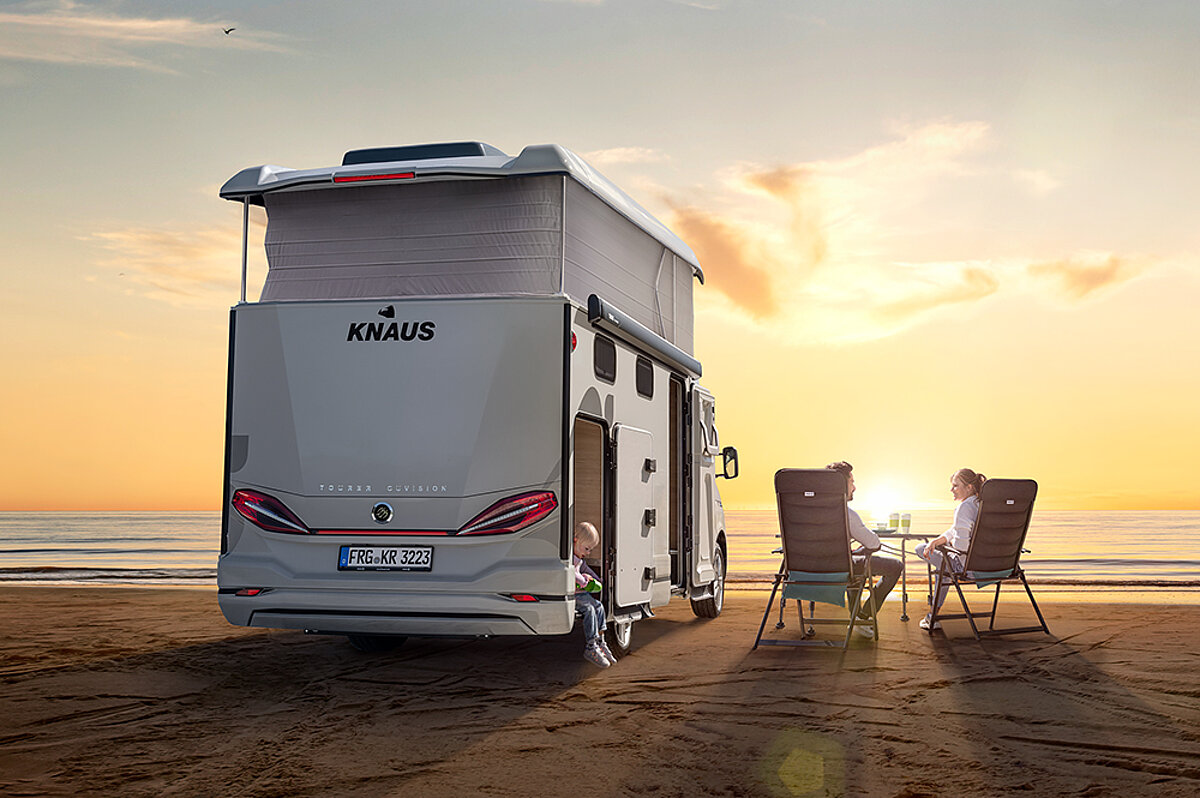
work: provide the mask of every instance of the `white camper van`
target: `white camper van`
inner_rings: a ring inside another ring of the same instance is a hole
[[[737,452],[718,443],[713,396],[697,383],[702,368],[693,355],[692,285],[704,277],[690,247],[577,156],[557,146],[530,146],[513,158],[486,144],[470,142],[351,151],[340,166],[304,171],[265,165],[241,171],[222,187],[221,197],[244,204],[242,300],[231,310],[224,507],[218,575],[220,607],[231,624],[347,635],[357,648],[379,651],[408,637],[569,634],[575,622],[572,540],[575,523],[590,520],[602,534],[591,564],[601,577],[613,649],[629,651],[633,624],[676,596],[687,596],[699,617],[721,612],[727,555],[725,521],[715,479],[737,476]],[[245,301],[249,205],[265,205],[268,272],[259,302]]]

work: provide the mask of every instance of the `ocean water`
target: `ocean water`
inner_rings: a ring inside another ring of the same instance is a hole
[[[1035,509],[1021,562],[1029,578],[1041,584],[1200,588],[1200,551],[1195,547],[1200,535],[1200,512],[1164,511],[1039,511]],[[727,514],[731,580],[769,579],[779,570],[780,556],[771,552],[779,547],[777,515],[774,507],[741,508]],[[912,533],[934,536],[946,530],[952,522],[953,511],[912,512]],[[912,553],[915,540],[907,543],[909,579],[925,580],[925,570]],[[900,545],[886,540],[888,546]]]
[[[217,512],[0,513],[0,583],[26,583],[215,585],[221,519]],[[1025,546],[1032,551],[1021,559],[1026,571],[1038,584],[1127,586],[1138,588],[1200,588],[1200,554],[1194,546],[1200,535],[1200,512],[1080,512],[1036,511]],[[776,514],[773,506],[728,509],[729,577],[733,582],[770,579],[779,566]],[[913,513],[913,532],[937,535],[951,523],[951,511]],[[919,581],[925,574],[909,547],[909,576]]]
[[[75,513],[59,512],[9,513],[0,513],[0,583],[31,582],[149,584],[216,584],[216,559],[220,548],[220,517],[218,512],[87,512]]]

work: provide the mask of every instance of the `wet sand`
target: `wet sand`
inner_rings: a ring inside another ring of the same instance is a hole
[[[235,628],[223,621],[212,590],[20,587],[0,589],[0,795],[497,796],[825,796],[991,796],[1011,793],[1083,796],[1196,796],[1200,790],[1200,606],[1043,602],[1052,635],[1026,634],[976,643],[961,620],[933,638],[900,618],[897,604],[885,608],[878,645],[856,639],[850,651],[775,647],[750,650],[768,594],[756,591],[731,592],[723,616],[709,622],[693,618],[685,600],[635,627],[634,653],[604,671],[581,659],[581,638],[411,641],[388,655],[361,655],[340,638]],[[1030,618],[1028,604],[1002,603],[1002,615],[1023,624]],[[795,635],[799,629],[790,611],[786,630],[771,635]]]

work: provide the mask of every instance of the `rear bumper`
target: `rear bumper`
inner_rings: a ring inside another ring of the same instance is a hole
[[[573,629],[575,605],[573,597],[553,597],[534,602],[519,602],[500,594],[456,593],[430,593],[325,589],[289,589],[268,590],[255,596],[240,596],[230,593],[219,594],[219,605],[229,623],[242,626],[305,630],[329,633],[433,636],[551,635],[568,633]]]

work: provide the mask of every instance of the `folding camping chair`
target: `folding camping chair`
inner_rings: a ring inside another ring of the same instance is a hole
[[[847,479],[839,472],[827,469],[783,469],[774,474],[780,529],[782,561],[753,648],[761,645],[838,646],[834,641],[806,639],[814,633],[810,627],[801,640],[763,639],[763,632],[776,597],[782,586],[784,599],[794,599],[798,605],[802,632],[805,626],[803,601],[818,601],[848,608],[848,620],[808,618],[808,624],[846,625],[846,635],[840,648],[847,649],[861,608],[864,590],[870,601],[872,581],[869,558],[864,562],[862,572],[856,574],[853,566],[847,509]],[[872,602],[870,623],[878,636],[877,615]]]
[[[961,571],[952,567],[949,556],[943,556],[937,576],[939,589],[946,579],[953,584],[963,606],[964,613],[943,614],[934,609],[931,618],[930,633],[938,620],[967,618],[977,641],[984,635],[999,635],[1038,631],[1050,633],[1019,563],[1020,554],[1027,551],[1023,546],[1032,515],[1032,508],[1037,491],[1037,482],[1026,479],[992,479],[985,482],[980,493],[980,509],[974,525],[967,553],[961,552],[947,546],[939,547],[943,551],[963,556]],[[1018,581],[1023,585],[1041,625],[995,629],[995,617],[1002,583]],[[961,586],[974,584],[980,589],[995,583],[996,590],[991,612],[974,612],[969,607]],[[989,619],[988,629],[980,630],[974,621],[982,616]]]

